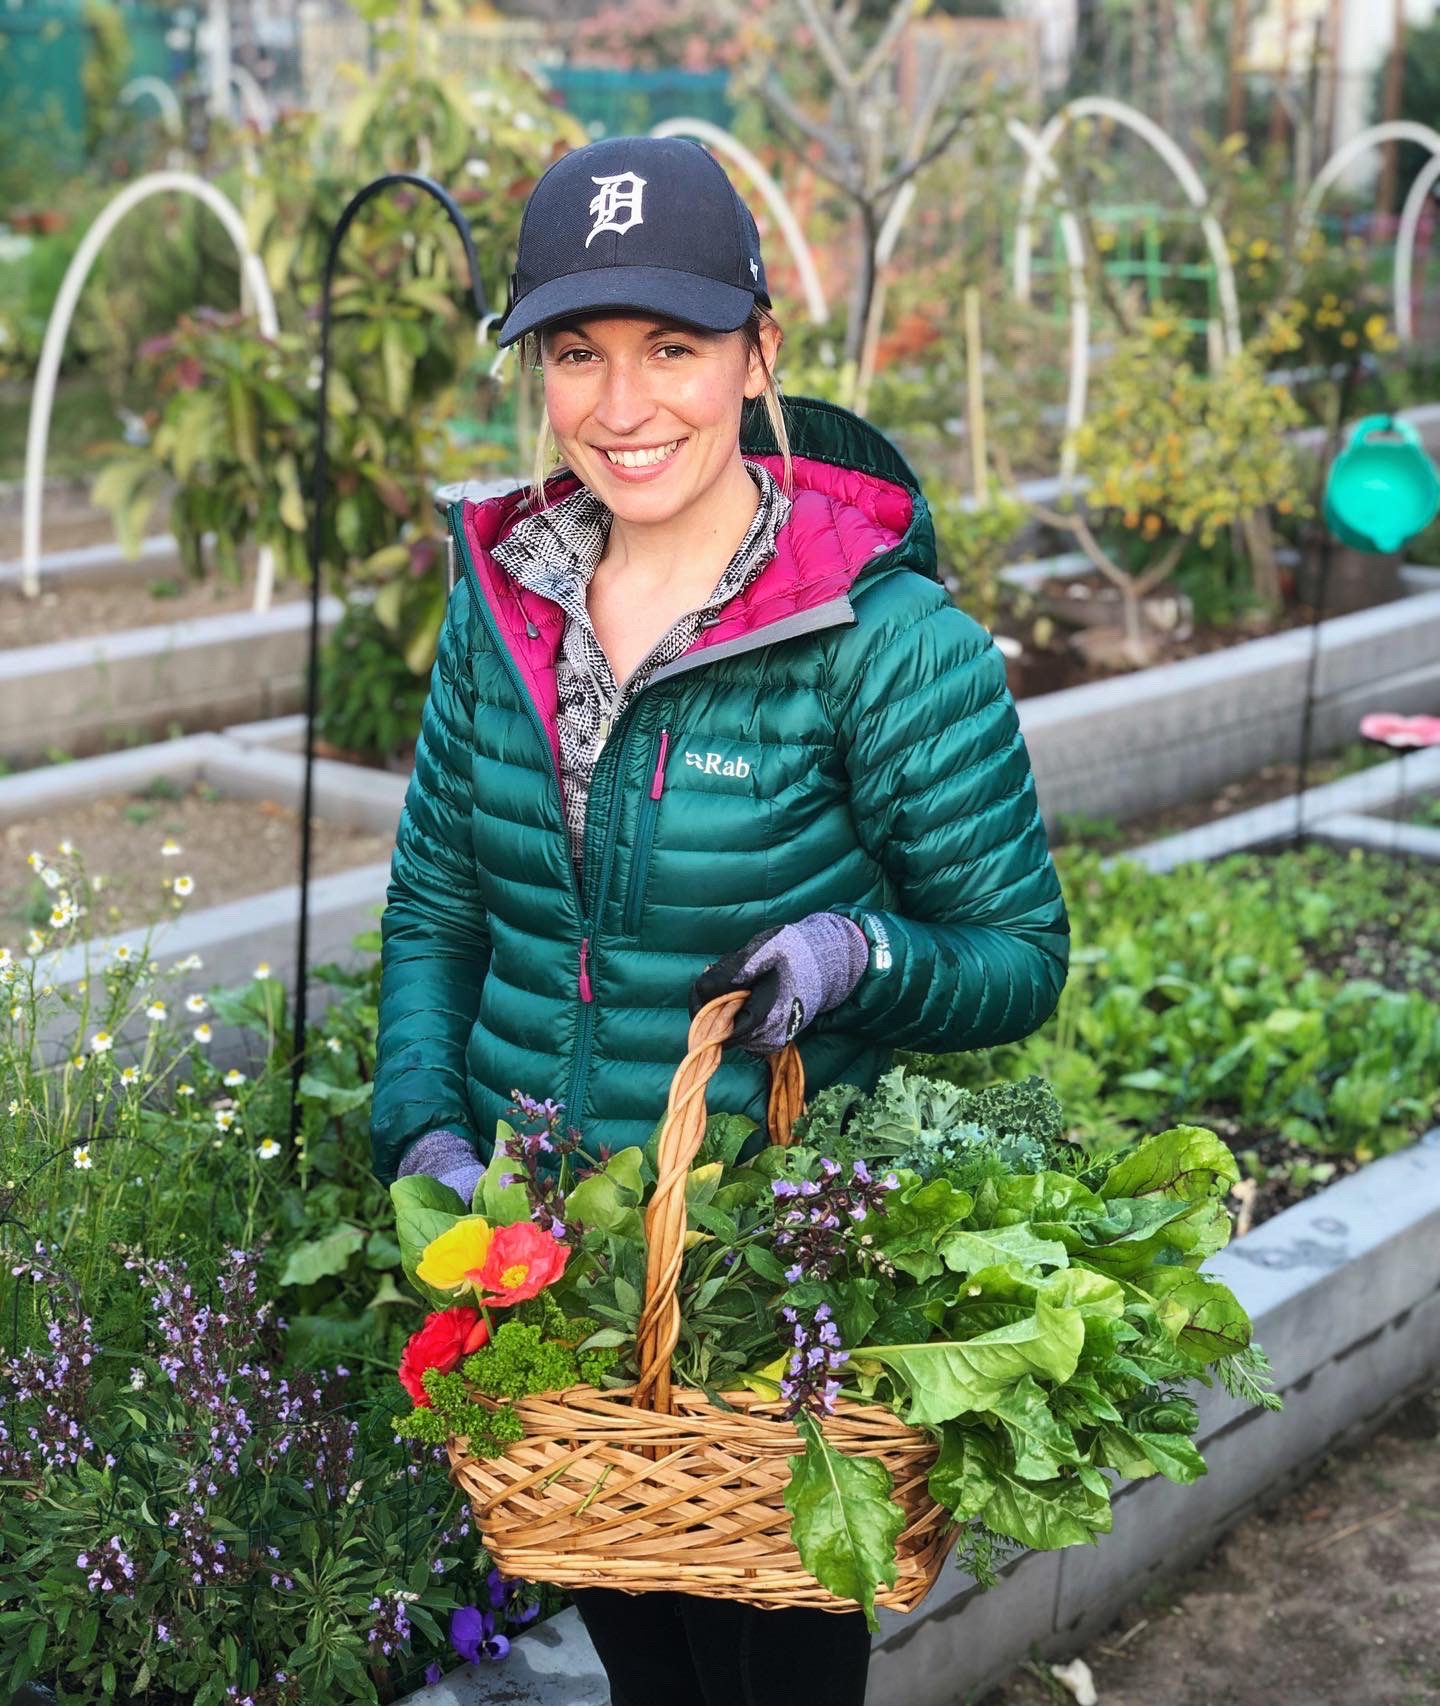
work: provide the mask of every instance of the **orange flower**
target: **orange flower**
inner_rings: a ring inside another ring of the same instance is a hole
[[[549,1233],[527,1221],[495,1229],[480,1279],[485,1292],[480,1299],[482,1304],[512,1305],[533,1297],[561,1276],[570,1252]]]

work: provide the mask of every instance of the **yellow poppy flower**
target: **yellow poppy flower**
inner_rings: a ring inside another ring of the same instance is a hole
[[[425,1284],[446,1292],[459,1293],[479,1284],[493,1235],[492,1227],[483,1217],[469,1216],[459,1220],[451,1227],[428,1244],[416,1269],[417,1277]]]

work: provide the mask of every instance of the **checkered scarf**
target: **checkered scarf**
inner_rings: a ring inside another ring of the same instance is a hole
[[[555,505],[519,519],[508,535],[491,549],[491,555],[519,585],[560,604],[567,616],[557,667],[558,722],[563,802],[572,859],[580,872],[589,786],[599,749],[602,718],[608,711],[612,724],[654,671],[684,654],[702,628],[718,622],[720,608],[749,585],[774,555],[776,534],[788,518],[792,506],[766,467],[747,458],[744,463],[759,489],[760,501],[748,531],[709,597],[699,607],[676,620],[620,688],[592,626],[586,604],[586,590],[608,540],[612,511],[584,485]]]

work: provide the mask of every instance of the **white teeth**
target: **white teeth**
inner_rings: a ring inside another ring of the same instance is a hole
[[[667,445],[652,450],[613,452],[607,450],[605,454],[612,464],[628,467],[639,467],[652,465],[667,459],[676,451],[682,441],[676,440]]]

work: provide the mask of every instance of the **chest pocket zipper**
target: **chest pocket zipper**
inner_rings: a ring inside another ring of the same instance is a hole
[[[644,900],[657,817],[664,784],[664,771],[668,748],[668,728],[661,728],[656,747],[656,759],[649,786],[641,804],[627,890],[623,921],[624,932],[629,936],[637,933]]]

